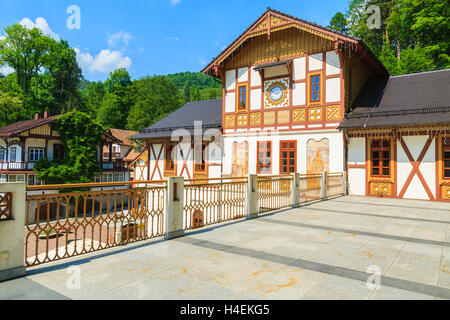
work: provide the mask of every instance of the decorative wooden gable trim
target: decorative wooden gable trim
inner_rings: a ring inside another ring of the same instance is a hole
[[[229,57],[244,44],[248,40],[266,34],[269,40],[272,33],[289,28],[294,28],[314,35],[326,40],[333,41],[340,41],[340,43],[349,42],[347,43],[358,44],[358,40],[340,34],[311,24],[274,11],[269,9],[249,28],[214,60],[201,71],[207,73],[211,71],[217,76],[220,76],[220,69],[219,65],[225,61]]]

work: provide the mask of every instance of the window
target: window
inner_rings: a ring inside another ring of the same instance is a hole
[[[0,161],[5,161],[6,159],[5,160],[6,154],[6,150],[4,149],[0,149]]]
[[[113,173],[103,173],[103,177],[102,179],[103,181],[101,182],[114,182],[113,179],[114,175],[113,177]]]
[[[258,151],[258,158],[257,169],[258,173],[267,174],[271,173],[271,142],[259,142],[257,143]]]
[[[37,175],[28,175],[27,179],[28,181],[27,180],[27,185],[31,186],[36,185],[42,185],[42,182],[38,179]]]
[[[112,152],[115,153],[120,153],[120,145],[114,144],[112,146]]]
[[[97,174],[94,176],[94,182],[96,183],[100,183],[101,181],[101,175]]]
[[[281,141],[280,144],[280,173],[284,174],[287,173],[292,173],[296,172],[296,141]]]
[[[44,158],[44,149],[42,148],[29,148],[29,161],[34,162],[32,161],[37,161],[43,158]]]
[[[64,158],[64,148],[62,144],[54,144],[53,147],[53,159],[56,160],[63,160]]]
[[[10,150],[10,161],[12,162],[16,162],[17,148],[15,147],[11,147]]]
[[[0,174],[0,182],[7,182],[7,175],[5,174]]]
[[[9,175],[8,180],[10,182],[25,182],[25,175]]]
[[[313,102],[319,102],[320,100],[320,75],[313,75],[310,77],[311,83],[311,90],[310,101]]]
[[[443,138],[443,170],[444,178],[448,179],[449,177],[450,179],[450,137],[446,138]]]
[[[206,144],[202,144],[201,155],[201,161],[200,163],[199,159],[195,159],[195,168],[194,168],[196,172],[200,171],[202,172],[206,170],[206,158],[205,151],[207,146]]]
[[[172,153],[174,149],[174,145],[166,145],[165,154],[165,170],[168,171],[175,171],[175,163],[173,158],[172,160]]]
[[[114,174],[114,182],[120,182],[125,181],[124,176],[124,172],[117,172],[115,173]]]
[[[241,86],[238,86],[238,99],[239,97],[238,104],[238,109],[241,110],[245,110],[247,107],[247,86],[245,85]]]
[[[390,149],[390,140],[372,140],[371,144],[372,166],[372,176],[385,177],[390,177],[390,158],[391,154]]]

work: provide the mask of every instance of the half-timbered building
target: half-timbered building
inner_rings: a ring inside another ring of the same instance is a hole
[[[29,185],[39,185],[43,183],[38,179],[34,169],[36,162],[43,158],[51,159],[64,159],[64,149],[62,141],[58,131],[54,130],[51,125],[59,116],[49,116],[46,111],[41,118],[37,113],[33,119],[19,122],[0,128],[0,182],[25,182]],[[110,146],[122,143],[122,141],[116,138],[107,131],[102,134],[101,143],[97,148],[99,165],[104,173],[111,174],[115,177],[117,173],[127,171],[123,168],[119,168],[113,161],[103,160],[101,151],[104,145]],[[129,181],[129,175],[122,175],[122,181]],[[101,182],[103,175],[99,175],[97,181]]]
[[[267,174],[286,174],[296,172],[307,174],[327,172],[341,172],[345,169],[343,133],[338,129],[346,111],[370,77],[387,76],[388,72],[362,40],[269,8],[262,16],[206,66],[203,72],[219,79],[223,85],[222,113],[224,148],[222,163],[224,175],[241,176],[248,173]]]
[[[347,159],[349,190],[351,194],[400,198],[450,201],[450,69],[389,77],[376,78],[367,83],[353,104],[351,112],[346,116],[340,127],[344,132],[347,143]]]
[[[222,154],[220,138],[222,131],[222,99],[189,102],[164,118],[137,134],[133,139],[144,140],[146,147],[131,165],[134,169],[134,180],[161,180],[171,176],[182,176],[186,179],[219,178],[222,173]]]

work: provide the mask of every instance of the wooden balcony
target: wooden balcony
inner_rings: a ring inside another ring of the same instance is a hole
[[[34,166],[35,166],[35,162],[15,162],[3,161],[5,162],[0,162],[0,170],[17,171],[24,171],[33,170]]]

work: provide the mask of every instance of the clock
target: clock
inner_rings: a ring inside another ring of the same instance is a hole
[[[274,85],[270,90],[270,98],[274,101],[279,101],[283,96],[283,88],[279,85]]]

